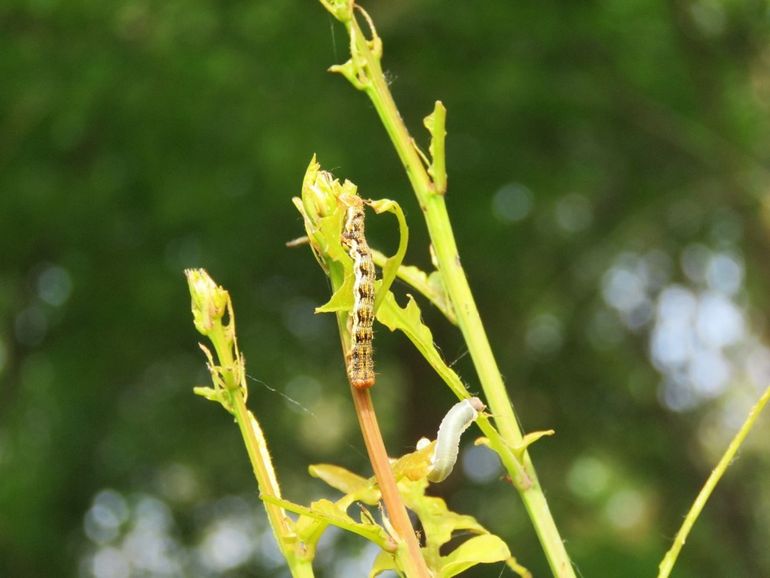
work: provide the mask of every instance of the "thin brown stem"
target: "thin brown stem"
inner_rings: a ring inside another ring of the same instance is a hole
[[[367,450],[382,497],[386,512],[395,531],[406,545],[409,553],[408,559],[413,567],[407,575],[429,578],[431,575],[422,556],[417,538],[398,490],[383,441],[372,402],[370,390],[351,388],[356,412]]]

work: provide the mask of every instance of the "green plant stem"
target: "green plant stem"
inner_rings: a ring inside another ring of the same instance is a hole
[[[523,437],[509,399],[460,261],[443,194],[435,188],[414,146],[413,141],[399,113],[388,87],[378,59],[371,51],[358,22],[353,18],[346,23],[357,53],[365,67],[368,83],[365,88],[404,166],[424,215],[441,274],[486,397],[504,440],[512,447],[520,446]],[[574,571],[527,452],[525,450],[522,460],[531,484],[527,487],[518,488],[554,575],[559,578],[575,578]]]
[[[246,384],[237,382],[236,375],[244,376],[242,370],[223,372],[229,404],[240,430],[258,486],[260,494],[281,498],[280,489],[277,482],[265,438],[257,421],[246,407],[245,398]],[[269,501],[263,501],[266,511],[268,520],[279,547],[290,569],[293,578],[313,578],[312,560],[302,557],[292,545],[296,543],[294,532],[289,528],[289,521],[283,509]],[[229,347],[225,327],[218,322],[208,336],[215,348],[221,368],[240,368],[240,360],[235,357],[233,348]],[[234,324],[232,330],[234,334]]]
[[[717,484],[733,460],[735,455],[770,398],[770,387],[768,387],[752,409],[745,421],[728,446],[725,452],[705,483],[687,514],[681,527],[677,534],[671,547],[663,559],[659,566],[658,578],[667,578],[670,574],[689,533]]]
[[[267,495],[280,498],[280,492],[273,471],[265,439],[259,424],[246,407],[243,396],[238,393],[234,393],[231,398],[235,414],[260,491],[261,496]],[[294,547],[297,545],[293,531],[288,527],[288,519],[281,507],[263,500],[269,522],[277,542],[286,560],[293,578],[314,578],[311,558],[302,556],[302,550]]]
[[[268,452],[261,430],[255,431],[250,413],[246,407],[243,397],[239,392],[230,392],[230,402],[233,409],[235,418],[244,441],[247,452],[261,495],[271,495],[277,498],[281,498],[281,494],[274,482],[274,477],[262,457]],[[288,537],[290,532],[284,511],[279,507],[268,502],[264,502],[270,524],[276,534],[282,537]],[[277,540],[282,550],[284,545],[282,540]]]

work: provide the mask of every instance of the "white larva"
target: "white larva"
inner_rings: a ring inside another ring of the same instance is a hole
[[[486,407],[479,398],[473,397],[461,401],[452,407],[441,422],[438,432],[436,444],[431,463],[431,468],[428,474],[428,479],[432,482],[440,482],[447,478],[452,471],[458,456],[460,436],[475,420]]]

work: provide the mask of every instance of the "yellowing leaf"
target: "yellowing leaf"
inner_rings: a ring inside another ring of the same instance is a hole
[[[371,479],[364,478],[342,467],[330,464],[317,464],[309,466],[309,471],[310,475],[322,480],[330,486],[345,494],[353,495],[355,499],[371,505],[377,504],[380,498],[379,490]]]
[[[324,499],[313,502],[310,508],[285,500],[269,496],[260,496],[264,501],[276,504],[289,511],[296,513],[328,523],[355,534],[359,535],[376,544],[387,551],[395,551],[396,545],[385,529],[380,526],[369,523],[357,522],[337,505],[330,501]]]
[[[428,484],[424,478],[420,480],[412,481],[402,479],[399,483],[399,488],[408,508],[415,512],[422,524],[425,537],[426,550],[438,556],[439,548],[451,539],[453,532],[463,530],[475,533],[487,533],[486,529],[471,516],[459,514],[449,510],[445,501],[441,498],[424,495]]]
[[[392,469],[397,480],[404,478],[411,480],[417,480],[426,477],[429,469],[431,459],[435,445],[435,440],[423,448],[405,455],[400,458],[392,465]]]
[[[394,556],[386,551],[381,551],[375,559],[369,574],[369,578],[374,578],[383,572],[390,571],[397,572],[398,574],[403,576],[396,564]]]
[[[471,538],[462,544],[446,557],[442,558],[442,564],[439,571],[439,578],[450,578],[480,563],[493,563],[505,561],[512,556],[507,546],[497,535],[485,534]]]

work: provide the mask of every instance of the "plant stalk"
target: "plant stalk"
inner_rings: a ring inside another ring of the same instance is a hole
[[[377,421],[369,390],[361,390],[351,387],[355,407],[365,444],[390,522],[401,540],[406,544],[408,555],[405,560],[412,566],[406,570],[409,577],[430,578],[430,573],[420,550],[420,546],[397,487]]]
[[[374,55],[356,19],[352,18],[346,22],[355,53],[352,58],[360,57],[368,81],[364,89],[376,109],[405,169],[424,215],[440,271],[449,297],[453,304],[459,326],[467,344],[482,387],[503,438],[511,448],[519,447],[523,438],[512,404],[508,396],[461,264],[442,190],[437,190],[430,178],[399,113],[389,89],[378,58]],[[518,488],[554,576],[558,578],[575,578],[573,568],[547,503],[528,452],[524,451],[521,459],[532,484],[525,488]]]
[[[261,494],[281,498],[280,490],[274,471],[264,435],[257,421],[246,406],[245,395],[246,388],[242,372],[238,372],[241,376],[241,383],[236,383],[235,371],[226,371],[222,373],[225,381],[229,404],[240,430],[255,477]],[[312,560],[302,557],[292,544],[296,544],[294,533],[289,526],[289,521],[283,509],[272,503],[263,500],[268,520],[279,548],[286,560],[293,578],[314,578]],[[235,357],[234,352],[237,347],[234,341],[231,347],[225,328],[221,323],[216,323],[208,336],[215,348],[221,368],[240,368],[240,360]],[[234,334],[234,321],[231,321]]]
[[[658,578],[668,578],[692,528],[717,484],[733,460],[735,455],[770,398],[770,388],[769,386],[751,410],[747,418],[728,446],[724,454],[708,478],[687,514],[680,529],[677,534],[671,547],[660,564]]]
[[[350,385],[355,410],[367,451],[390,523],[398,538],[406,547],[406,554],[403,558],[407,578],[433,578],[422,555],[417,537],[398,489],[378,423],[369,389],[359,389]],[[338,312],[336,316],[342,346],[343,358],[347,359],[351,340],[347,325],[347,312]],[[342,279],[331,275],[332,293],[336,292],[342,284]]]

